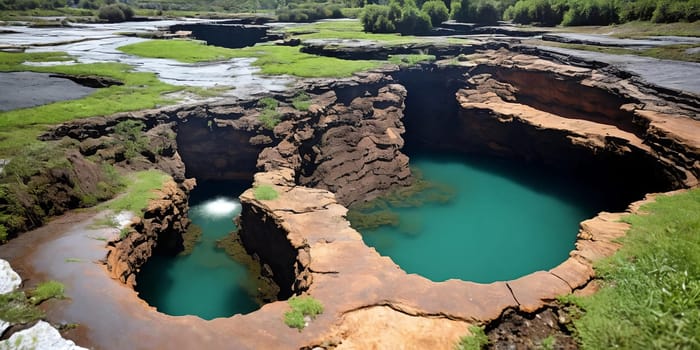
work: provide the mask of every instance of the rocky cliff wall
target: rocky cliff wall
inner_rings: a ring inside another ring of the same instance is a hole
[[[151,200],[143,212],[141,217],[135,217],[120,238],[107,244],[108,253],[105,259],[106,265],[111,277],[131,287],[136,285],[136,276],[140,268],[154,253],[176,254],[183,249],[183,236],[190,222],[187,216],[188,210],[188,193],[195,185],[194,180],[186,180],[180,184],[170,181],[165,183],[162,189],[158,191],[155,199]]]

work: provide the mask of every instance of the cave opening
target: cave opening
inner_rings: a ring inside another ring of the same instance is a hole
[[[417,273],[437,282],[453,278],[484,283],[514,279],[539,270],[549,270],[564,261],[573,248],[580,222],[593,217],[600,211],[622,211],[631,202],[641,199],[646,193],[669,190],[674,186],[662,167],[651,156],[636,153],[621,155],[614,152],[596,152],[571,144],[563,133],[497,121],[488,110],[462,110],[456,97],[459,90],[474,88],[466,73],[452,67],[428,73],[414,70],[403,70],[394,76],[407,90],[403,122],[406,128],[404,153],[409,156],[411,168],[428,190],[442,192],[434,194],[417,193],[408,198],[391,196],[353,208],[349,219],[360,230],[366,243],[392,259],[409,273]],[[508,81],[522,91],[518,102],[549,113],[561,113],[563,118],[606,120],[624,130],[639,131],[629,116],[615,107],[616,98],[587,87],[585,93],[606,101],[581,108],[561,103],[561,95],[543,92],[535,98],[536,86],[561,90],[569,94],[577,92],[573,83],[561,89],[561,83],[546,75],[535,77],[522,74],[523,80],[512,79]],[[546,80],[533,85],[518,85],[532,82],[534,78]],[[519,76],[510,72],[500,72],[501,76]]]

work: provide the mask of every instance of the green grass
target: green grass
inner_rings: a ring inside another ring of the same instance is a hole
[[[356,72],[379,67],[382,63],[378,61],[362,60],[345,60],[334,58],[317,56],[300,52],[298,47],[282,46],[267,44],[238,49],[228,49],[202,45],[196,41],[178,40],[156,41],[152,40],[121,47],[121,51],[127,48],[129,53],[145,57],[164,57],[174,59],[184,62],[195,62],[199,60],[223,59],[227,58],[244,57],[258,58],[252,65],[260,67],[262,74],[273,75],[290,75],[302,77],[347,77]],[[202,53],[196,53],[200,49]]]
[[[294,108],[300,111],[308,111],[309,108],[312,102],[310,96],[304,92],[301,92],[297,94],[292,98],[292,104]]]
[[[122,81],[125,85],[98,89],[87,97],[75,100],[57,102],[36,107],[0,112],[0,158],[13,155],[30,144],[36,142],[37,136],[44,132],[48,126],[75,119],[120,112],[153,108],[160,104],[167,104],[175,101],[164,98],[163,94],[180,90],[183,88],[161,82],[154,73],[133,72],[131,66],[117,63],[102,63],[40,67],[22,65],[23,62],[63,61],[71,59],[63,53],[0,53],[0,71],[27,71],[60,73],[76,75],[95,75],[113,78]]]
[[[351,39],[370,40],[395,44],[400,44],[429,41],[428,39],[412,36],[405,36],[395,33],[389,33],[383,34],[379,33],[367,33],[363,31],[363,27],[359,20],[349,21],[342,21],[320,22],[301,26],[293,27],[286,30],[287,34],[297,37],[302,40],[311,39]]]
[[[48,281],[40,284],[35,288],[27,293],[23,291],[16,291],[0,295],[0,319],[15,324],[23,324],[32,322],[40,319],[44,317],[44,313],[36,306],[44,301],[54,298],[63,298],[65,286],[61,283],[56,281]]]
[[[46,300],[53,298],[64,298],[64,293],[65,287],[62,283],[52,280],[39,284],[30,294],[29,301],[35,305],[37,305]]]
[[[461,337],[459,343],[455,346],[455,350],[479,350],[485,347],[489,342],[489,340],[484,331],[483,327],[473,325],[469,327],[470,335]]]
[[[209,46],[205,43],[200,41],[174,39],[176,40],[151,40],[119,47],[118,50],[133,55],[144,57],[173,59],[185,63],[191,63],[209,61],[218,61],[237,57],[236,50],[213,46]]]
[[[437,58],[433,55],[421,54],[406,54],[402,55],[393,55],[389,57],[389,62],[399,65],[404,66],[410,66],[415,65],[422,62],[430,62],[435,60]]]
[[[291,310],[284,313],[284,321],[289,327],[296,328],[300,331],[305,327],[305,317],[307,316],[313,319],[324,311],[323,305],[316,299],[310,296],[306,296],[302,297],[292,296],[288,301]]]
[[[643,207],[648,214],[626,216],[624,220],[632,225],[626,237],[622,239],[623,247],[612,257],[595,265],[596,273],[601,282],[601,289],[589,298],[565,297],[583,310],[582,316],[574,320],[575,330],[583,349],[700,349],[700,253],[700,188],[687,193],[660,197],[656,201]]]
[[[260,200],[272,200],[276,199],[279,195],[277,191],[270,185],[269,185],[261,184],[263,185],[258,185],[254,187],[254,195],[255,199]]]
[[[149,200],[156,198],[155,190],[162,188],[164,183],[172,178],[170,176],[158,170],[147,170],[130,174],[126,179],[127,186],[124,194],[111,201],[101,204],[102,209],[109,209],[115,212],[125,211],[129,211],[137,215],[142,214],[142,210],[147,207]]]
[[[36,306],[28,300],[25,293],[21,291],[17,291],[1,295],[0,296],[0,319],[15,324],[23,324],[38,320],[44,317],[44,313]]]

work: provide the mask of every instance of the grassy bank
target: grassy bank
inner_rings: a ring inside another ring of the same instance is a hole
[[[672,196],[661,196],[655,202],[642,207],[644,214],[627,216],[624,220],[631,224],[631,229],[623,240],[623,248],[612,257],[597,264],[596,271],[602,285],[599,292],[590,297],[582,298],[566,298],[583,311],[582,316],[574,321],[576,332],[583,349],[643,349],[647,348],[664,349],[700,349],[700,246],[700,188],[685,193]]]
[[[130,174],[125,178],[126,188],[123,194],[111,201],[105,203],[101,205],[104,208],[109,209],[115,212],[125,211],[129,211],[139,215],[142,213],[142,209],[146,208],[150,200],[156,198],[156,190],[163,188],[164,183],[173,178],[159,170],[147,170]]]
[[[43,132],[48,126],[74,119],[100,115],[107,115],[119,112],[152,108],[159,104],[166,104],[174,101],[164,98],[163,94],[184,89],[160,81],[154,73],[133,72],[130,65],[114,63],[104,63],[65,65],[41,67],[27,65],[23,62],[36,62],[67,61],[72,59],[64,53],[0,53],[0,71],[26,71],[60,73],[75,75],[85,75],[109,77],[121,81],[124,85],[98,89],[90,95],[81,99],[57,102],[35,107],[15,110],[0,113],[0,158],[10,156],[35,141],[37,136]]]
[[[196,62],[248,57],[258,59],[252,64],[261,68],[261,73],[269,75],[290,75],[302,77],[347,77],[358,71],[379,67],[383,62],[364,60],[345,60],[334,58],[317,56],[300,52],[298,47],[270,45],[260,45],[239,49],[229,49],[204,45],[199,42],[190,40],[152,40],[118,48],[125,52],[143,57],[162,58],[167,58],[189,63]]]

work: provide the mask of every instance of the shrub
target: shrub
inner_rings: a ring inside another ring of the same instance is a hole
[[[484,331],[484,327],[474,326],[470,326],[469,330],[471,334],[467,336],[462,337],[456,347],[457,350],[480,350],[490,342]]]
[[[262,184],[264,185],[259,185],[255,186],[253,190],[255,199],[260,200],[272,200],[276,199],[279,195],[277,191],[270,185],[268,185]]]
[[[549,0],[526,0],[520,1],[507,8],[503,15],[504,19],[511,20],[516,23],[525,24],[538,23],[547,26],[554,26],[559,24],[562,20],[565,7],[563,3],[554,3]]]
[[[292,296],[288,301],[291,310],[284,313],[284,321],[289,327],[296,328],[300,331],[305,327],[305,317],[307,316],[313,319],[319,314],[323,313],[324,309],[322,304],[317,300],[310,296],[302,297]]]
[[[428,32],[432,26],[430,18],[426,13],[422,12],[416,7],[407,5],[402,12],[401,20],[396,23],[396,30],[402,34],[419,34]]]
[[[292,22],[306,22],[329,18],[343,18],[344,16],[343,12],[339,6],[334,4],[324,4],[310,3],[294,4],[292,3],[285,7],[279,8],[276,12],[278,20]]]
[[[146,125],[143,122],[135,120],[128,120],[121,122],[114,127],[114,133],[124,147],[125,149],[125,155],[126,159],[131,159],[144,152],[148,149],[148,140],[143,131]]]
[[[360,18],[364,32],[385,33],[394,32],[396,29],[393,21],[389,20],[389,6],[371,4],[365,7]]]
[[[568,10],[565,13],[561,24],[565,26],[594,25],[607,25],[619,22],[619,17],[616,9],[613,3],[605,0],[581,0],[570,3]]]
[[[657,4],[650,21],[657,23],[665,23],[678,22],[687,18],[686,10],[690,10],[686,6],[691,2],[682,2],[666,0],[660,0]]]
[[[656,7],[657,0],[640,0],[638,1],[629,1],[624,4],[621,8],[619,12],[620,20],[624,22],[639,20],[644,21],[652,20],[651,19]]]
[[[99,8],[98,13],[98,18],[105,20],[112,23],[118,22],[122,22],[126,20],[126,17],[123,11],[115,3],[110,5],[104,5]]]
[[[440,0],[433,0],[425,2],[422,6],[422,11],[430,17],[431,23],[434,26],[436,26],[447,20],[449,16],[449,12],[444,2]]]

